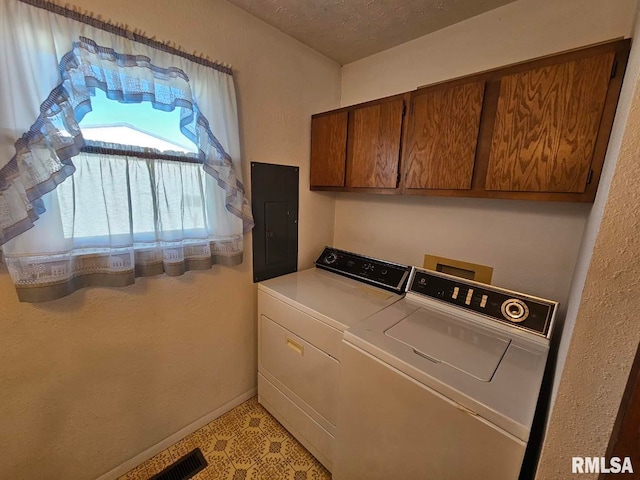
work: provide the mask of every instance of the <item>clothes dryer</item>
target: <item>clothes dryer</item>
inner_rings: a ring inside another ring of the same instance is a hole
[[[334,441],[338,404],[337,389],[341,356],[343,332],[402,298],[411,271],[410,267],[327,247],[318,258],[313,268],[261,282],[258,287],[258,401],[278,420],[330,471],[333,466]]]

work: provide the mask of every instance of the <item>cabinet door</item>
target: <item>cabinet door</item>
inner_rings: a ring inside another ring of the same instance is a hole
[[[310,186],[344,186],[345,178],[347,132],[348,112],[340,112],[321,116],[312,117],[311,135]]]
[[[348,166],[347,175],[347,187],[386,188],[396,188],[399,162],[401,132],[402,128],[403,99],[396,100],[356,109],[351,112]]]
[[[405,188],[410,189],[470,189],[472,180],[484,92],[484,81],[460,85],[430,89],[423,92],[419,91],[413,95],[408,121],[404,159],[406,175]]]
[[[502,77],[485,188],[491,190],[532,192],[585,192],[600,122],[605,103],[615,52],[603,54],[531,70]]]

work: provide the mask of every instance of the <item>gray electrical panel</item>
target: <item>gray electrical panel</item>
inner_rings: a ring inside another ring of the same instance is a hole
[[[297,271],[298,237],[299,167],[251,162],[251,184],[252,208],[255,225],[253,231],[253,272],[254,282],[257,282]]]

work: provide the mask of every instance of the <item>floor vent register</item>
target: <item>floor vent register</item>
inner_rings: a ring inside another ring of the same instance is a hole
[[[188,480],[207,467],[207,463],[200,449],[199,448],[190,452],[169,466],[161,472],[152,477],[150,480]]]

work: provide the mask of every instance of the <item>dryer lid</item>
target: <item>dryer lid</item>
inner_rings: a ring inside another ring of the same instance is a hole
[[[436,363],[444,363],[484,382],[489,382],[497,369],[511,341],[508,337],[486,330],[460,318],[435,310],[420,308],[384,332],[386,335],[412,348],[415,354],[426,358]]]

